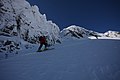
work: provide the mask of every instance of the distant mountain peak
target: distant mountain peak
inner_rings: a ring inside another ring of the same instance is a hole
[[[105,32],[104,35],[108,37],[115,38],[116,37],[120,38],[120,32],[116,31],[108,30],[110,31]]]
[[[87,39],[91,39],[91,37],[95,37],[97,40],[99,36],[99,38],[104,38],[107,39],[105,38],[106,36],[108,40],[108,38],[114,38],[112,39],[116,38],[120,38],[120,32],[116,31],[111,31],[111,30],[104,33],[101,33],[86,29],[82,27],[74,25],[72,25],[68,27],[63,29],[61,32],[61,36],[64,38],[76,38],[81,39],[86,38]]]
[[[88,38],[90,36],[96,36],[94,37],[98,36],[98,33],[94,31],[85,29],[85,28],[74,25],[72,25],[68,27],[63,29],[61,32],[62,37],[69,37],[67,36],[71,37],[82,38]]]

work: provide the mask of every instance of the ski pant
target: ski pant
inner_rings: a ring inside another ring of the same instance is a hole
[[[41,50],[42,46],[45,45],[45,50],[47,47],[47,43],[41,43],[38,49],[39,50]]]

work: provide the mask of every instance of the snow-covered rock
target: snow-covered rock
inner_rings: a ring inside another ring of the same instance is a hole
[[[82,27],[74,25],[72,25],[68,27],[63,29],[61,32],[61,36],[64,38],[68,38],[68,39],[72,38],[85,39],[118,39],[119,41],[120,37],[120,32],[116,31],[110,31],[103,33],[96,32],[91,30],[86,29]]]
[[[116,37],[120,38],[120,32],[116,31],[108,31],[103,34],[107,37],[116,38]]]
[[[50,44],[54,44],[55,42],[59,40],[59,33],[60,31],[58,26],[54,23],[53,22],[46,19],[46,15],[45,14],[41,14],[39,11],[39,9],[36,5],[32,6],[25,0],[0,0],[0,38],[0,42],[4,42],[6,39],[5,40],[1,39],[3,36],[8,37],[9,37],[9,41],[12,41],[13,43],[13,39],[11,39],[15,36],[17,36],[18,42],[22,40],[19,39],[22,39],[28,42],[33,43],[37,43],[38,41],[38,37],[42,35],[44,35],[48,37]]]
[[[61,36],[63,37],[72,38],[70,37],[81,38],[90,38],[88,37],[93,36],[97,38],[99,35],[100,37],[99,33],[98,33],[94,31],[88,30],[84,28],[74,25],[73,25],[71,26],[70,26],[66,28],[61,31]]]

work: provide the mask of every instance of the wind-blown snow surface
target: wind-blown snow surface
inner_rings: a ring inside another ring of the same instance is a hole
[[[56,45],[54,50],[49,50],[41,53],[37,52],[25,54],[19,56],[13,57],[7,58],[9,59],[0,60],[0,80],[120,80],[120,41],[118,40],[66,40],[60,45]]]

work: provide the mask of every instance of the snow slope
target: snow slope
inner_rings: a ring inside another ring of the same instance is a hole
[[[120,41],[118,40],[71,40],[70,39],[63,41],[64,42],[60,45],[55,45],[55,49],[39,53],[37,52],[29,53],[13,57],[7,58],[9,59],[0,60],[0,80],[120,80]]]

